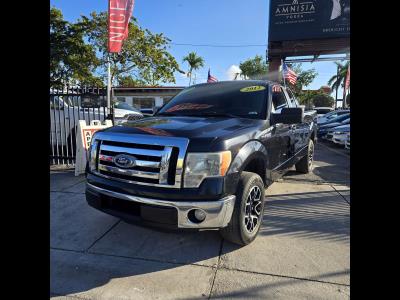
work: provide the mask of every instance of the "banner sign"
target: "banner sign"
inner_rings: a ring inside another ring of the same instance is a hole
[[[336,38],[350,37],[350,0],[270,0],[269,28],[269,41],[282,41]]]
[[[79,175],[84,173],[87,161],[87,152],[90,146],[93,135],[96,131],[107,128],[112,126],[112,120],[105,120],[105,124],[103,124],[98,120],[91,120],[90,125],[86,125],[86,120],[80,120],[78,124],[78,129],[76,139],[76,149],[77,147],[75,166],[75,176],[79,176]]]
[[[108,19],[108,48],[110,53],[116,53],[120,52],[122,47],[122,43],[128,36],[128,27],[134,4],[134,0],[109,0]]]

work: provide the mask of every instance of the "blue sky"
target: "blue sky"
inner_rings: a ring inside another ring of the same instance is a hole
[[[163,33],[175,43],[196,44],[239,45],[266,45],[268,37],[269,0],[203,0],[199,1],[189,0],[135,0],[133,15],[141,26],[153,32]],[[266,46],[232,48],[200,47],[171,45],[170,52],[176,59],[183,70],[187,70],[187,65],[182,63],[182,59],[188,52],[195,51],[205,59],[205,67],[197,71],[197,83],[206,82],[208,68],[211,68],[211,74],[221,80],[228,80],[228,69],[233,65],[238,66],[241,62],[258,54],[265,57]],[[106,11],[108,6],[108,0],[50,0],[51,5],[61,9],[65,19],[69,21],[74,21],[82,15],[87,15],[93,11]],[[317,79],[307,88],[316,89],[326,84],[330,77],[336,73],[336,65],[332,62],[302,63],[303,69],[315,68],[318,73]],[[184,86],[188,84],[188,79],[178,72],[176,78],[176,85]]]

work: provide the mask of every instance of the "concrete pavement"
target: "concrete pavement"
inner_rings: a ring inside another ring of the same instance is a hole
[[[252,298],[273,299],[348,299],[350,287],[349,276],[349,229],[350,194],[349,181],[349,157],[346,152],[323,144],[317,144],[315,158],[315,168],[312,174],[300,175],[292,170],[279,182],[274,183],[266,192],[266,206],[263,226],[258,237],[252,244],[241,248],[222,240],[217,232],[181,233],[167,232],[131,225],[90,208],[86,203],[84,195],[84,177],[74,177],[72,172],[53,171],[51,178],[51,298],[56,299],[246,299]]]

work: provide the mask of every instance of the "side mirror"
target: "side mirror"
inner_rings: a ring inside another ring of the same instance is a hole
[[[304,121],[304,111],[302,107],[298,107],[294,108],[283,108],[280,113],[271,113],[270,116],[270,124],[273,125],[280,123],[287,124],[294,124],[303,123]]]

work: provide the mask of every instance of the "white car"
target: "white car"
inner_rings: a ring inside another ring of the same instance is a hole
[[[320,117],[327,114],[328,113],[332,112],[333,110],[333,108],[331,107],[314,107],[313,110],[315,110],[317,113],[317,117]]]
[[[143,118],[144,116],[139,110],[135,108],[124,102],[113,101],[114,107],[114,115],[115,125],[117,125],[127,121],[131,121]]]
[[[332,142],[337,143],[335,144],[345,145],[346,140],[347,142],[348,135],[350,131],[350,124],[349,124],[347,125],[346,125],[335,127],[335,131],[333,133],[332,138]]]
[[[350,150],[350,133],[348,133],[347,136],[347,138],[345,142],[345,148]]]

